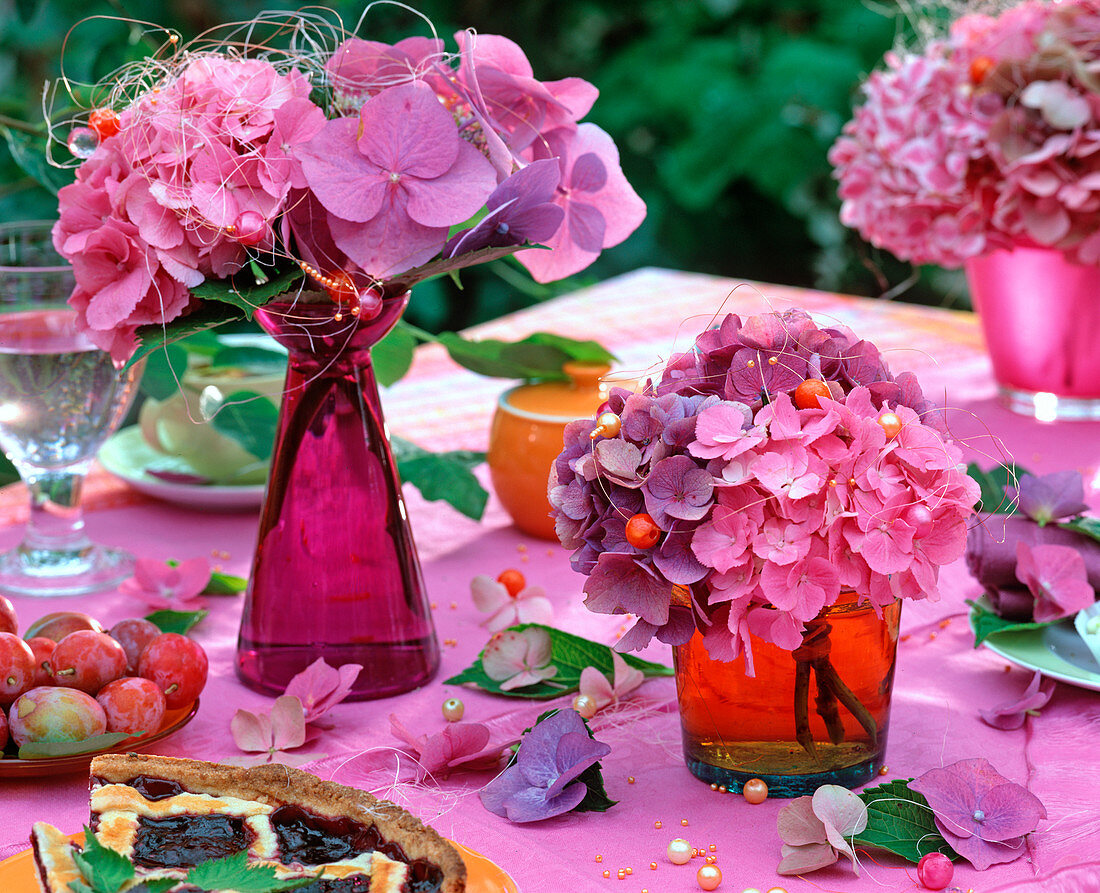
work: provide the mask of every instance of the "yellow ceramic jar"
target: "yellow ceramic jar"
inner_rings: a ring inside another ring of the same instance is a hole
[[[556,539],[547,492],[547,483],[552,463],[562,450],[564,429],[568,423],[578,419],[594,417],[598,408],[606,399],[611,386],[632,386],[633,382],[605,381],[611,366],[568,362],[563,368],[569,380],[525,385],[508,390],[500,396],[493,420],[487,457],[492,483],[499,500],[522,531],[544,539]]]

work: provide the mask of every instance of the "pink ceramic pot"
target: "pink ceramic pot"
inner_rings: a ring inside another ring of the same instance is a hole
[[[968,261],[965,268],[973,302],[980,317],[998,385],[1006,403],[1012,410],[1044,420],[1065,419],[1100,419],[1100,267],[1078,265],[1067,261],[1061,252],[1042,248],[1018,247],[1010,251],[996,251]]]

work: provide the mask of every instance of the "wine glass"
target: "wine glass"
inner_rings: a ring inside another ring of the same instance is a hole
[[[80,500],[83,482],[99,447],[119,425],[136,393],[140,367],[116,371],[109,354],[95,347],[76,327],[76,312],[66,303],[74,286],[73,271],[52,246],[49,221],[0,225],[0,447],[13,464],[30,491],[30,517],[20,546],[0,555],[0,591],[21,595],[44,596],[75,595],[107,589],[133,574],[133,555],[96,544],[86,536]]]

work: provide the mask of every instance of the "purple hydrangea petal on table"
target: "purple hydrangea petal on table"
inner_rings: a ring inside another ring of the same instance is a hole
[[[302,704],[306,723],[312,723],[318,720],[334,706],[344,700],[351,692],[352,686],[362,669],[360,664],[345,664],[337,668],[330,667],[323,658],[318,658],[312,664],[292,678],[285,690],[285,694],[297,697]]]
[[[523,737],[514,762],[480,792],[480,799],[487,809],[514,822],[538,821],[568,812],[580,804],[587,792],[586,784],[578,780],[583,772],[611,752],[609,746],[590,737],[583,720],[574,709],[562,709],[538,723]]]
[[[544,242],[554,235],[564,218],[564,209],[551,202],[562,173],[555,159],[544,159],[531,163],[501,183],[486,201],[487,214],[478,224],[449,240],[444,247],[442,256],[447,258],[487,248],[514,246],[526,243],[538,244]]]
[[[950,766],[930,770],[910,783],[909,787],[923,795],[932,809],[937,827],[953,849],[980,870],[1015,859],[1025,851],[1024,837],[1035,830],[1040,820],[1046,818],[1046,811],[1041,801],[1022,786],[1008,781],[984,758],[957,761]]]
[[[1094,588],[1089,584],[1084,560],[1079,552],[1072,547],[1059,545],[1038,545],[1033,547],[1022,541],[1017,544],[1017,559],[1016,574],[1020,582],[1026,585],[1035,598],[1034,619],[1038,622],[1056,620],[1076,613],[1092,605],[1096,599]]]
[[[1083,477],[1078,471],[1068,470],[1040,476],[1025,474],[1020,476],[1017,492],[1020,511],[1037,522],[1043,524],[1072,517],[1084,513],[1088,508],[1084,501]]]
[[[989,709],[979,709],[979,713],[983,721],[992,727],[1004,730],[1012,730],[1022,727],[1029,713],[1036,711],[1048,703],[1054,691],[1055,683],[1053,679],[1044,679],[1041,672],[1036,671],[1028,686],[1018,698]]]
[[[1051,524],[1041,526],[1030,518],[1020,515],[982,514],[979,523],[974,524],[968,529],[966,547],[966,564],[971,573],[982,586],[988,589],[1019,585],[1016,573],[1016,555],[1017,543],[1022,541],[1030,545],[1061,545],[1071,547],[1080,553],[1084,561],[1089,582],[1095,588],[1100,589],[1100,543],[1080,533]]]

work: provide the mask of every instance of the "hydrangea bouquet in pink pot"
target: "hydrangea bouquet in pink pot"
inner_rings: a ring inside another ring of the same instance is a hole
[[[182,46],[173,36],[156,57],[123,69],[96,94],[104,99],[68,141],[83,158],[73,183],[62,190],[54,243],[73,264],[78,284],[71,299],[90,338],[122,365],[172,337],[247,314],[289,350],[289,368],[238,647],[238,674],[250,685],[276,693],[320,656],[331,665],[361,664],[352,697],[378,697],[414,688],[435,673],[439,650],[380,406],[369,349],[397,324],[415,283],[512,254],[541,282],[580,271],[639,226],[646,209],[623,176],[613,141],[594,124],[581,122],[598,96],[594,86],[578,78],[538,81],[521,48],[503,36],[459,32],[453,50],[436,36],[410,37],[392,45],[346,33],[318,14],[269,14],[227,35]],[[277,51],[268,32],[291,34]]]
[[[1100,4],[1094,0],[1025,0],[995,15],[967,14],[953,22],[946,36],[929,41],[920,51],[893,51],[863,85],[863,101],[830,152],[842,198],[841,220],[875,245],[913,263],[965,268],[974,304],[979,310],[1001,394],[1012,409],[1046,418],[1100,418],[1100,353],[1093,348],[1100,336],[1100,77]]]
[[[879,770],[884,752],[901,600],[937,597],[938,568],[962,555],[978,489],[911,372],[892,375],[877,349],[842,326],[819,327],[806,313],[796,310],[741,319],[732,314],[697,338],[691,350],[673,356],[658,379],[636,394],[616,389],[599,417],[571,423],[548,486],[560,540],[572,553],[573,568],[585,575],[585,605],[594,612],[625,615],[631,623],[616,648],[640,650],[655,638],[674,647],[685,756],[692,773],[713,785],[737,791],[747,779],[762,778],[776,795],[807,794],[823,783],[860,784]]]

